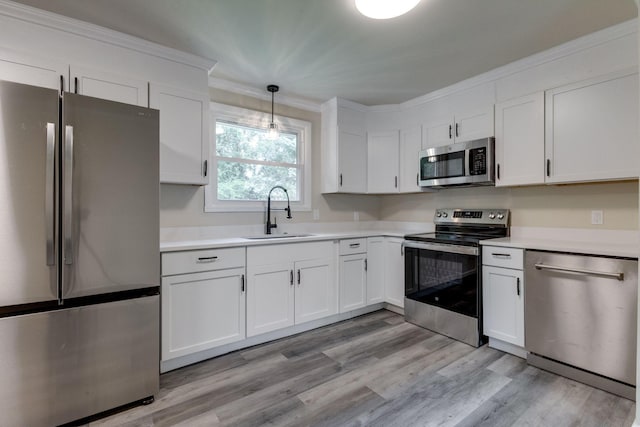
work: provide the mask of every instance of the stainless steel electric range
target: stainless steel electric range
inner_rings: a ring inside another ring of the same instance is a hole
[[[481,247],[478,241],[493,238],[509,236],[509,211],[505,209],[438,209],[434,216],[435,229],[434,233],[413,234],[404,236],[405,270],[405,320],[423,327],[477,347],[485,343],[485,338],[482,333],[482,296]]]

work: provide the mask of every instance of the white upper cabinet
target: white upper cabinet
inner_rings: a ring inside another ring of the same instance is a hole
[[[413,126],[401,130],[400,137],[400,166],[399,187],[400,193],[420,192],[421,188],[419,185],[419,153],[421,149],[421,126]]]
[[[208,162],[209,146],[208,142],[209,128],[209,103],[208,94],[188,91],[158,84],[152,82],[149,87],[149,107],[160,110],[160,179],[162,183],[204,185],[208,183],[209,166]]]
[[[149,102],[148,95],[148,82],[143,80],[113,74],[99,70],[73,65],[70,66],[70,89],[75,93],[108,100],[147,107]]]
[[[352,193],[365,193],[367,190],[367,147],[365,135],[352,130],[338,129],[337,133],[338,151],[337,187],[335,192]]]
[[[546,91],[546,182],[553,183],[638,178],[638,78],[637,69],[624,72],[619,72]]]
[[[367,148],[365,118],[365,113],[355,104],[335,98],[322,105],[322,137],[321,154],[322,173],[321,192],[326,193],[367,193]]]
[[[367,187],[368,193],[397,193],[399,190],[399,131],[370,132],[367,135],[367,162],[368,176]]]
[[[495,130],[496,186],[503,186],[541,184],[545,182],[544,169],[544,92],[538,92],[533,94],[502,102],[496,104]]]
[[[59,90],[68,88],[67,80],[68,70],[68,64],[59,61],[33,57],[19,53],[10,50],[0,49],[0,80],[10,81],[18,83]]]
[[[484,108],[468,111],[463,111],[448,116],[426,121],[422,126],[422,148],[425,149],[437,147],[457,142],[461,142],[494,136],[494,114],[493,105]]]

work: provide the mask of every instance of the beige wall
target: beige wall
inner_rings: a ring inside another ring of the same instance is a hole
[[[353,221],[353,211],[359,211],[360,221],[377,220],[379,215],[379,197],[362,195],[320,195],[320,168],[321,114],[276,104],[276,114],[312,122],[312,208],[319,209],[321,222]],[[223,225],[243,225],[260,224],[264,222],[264,213],[204,213],[204,187],[162,184],[161,189],[161,200],[160,221],[161,227],[204,226]],[[220,103],[267,112],[271,112],[271,102],[216,89],[210,89],[211,100]],[[292,222],[313,222],[312,212],[294,212]],[[282,218],[277,218],[281,221],[287,221]]]
[[[486,187],[464,188],[442,190],[436,193],[409,195],[383,196],[381,202],[380,219],[394,221],[418,221],[431,222],[435,209],[447,207],[482,208],[502,207],[511,209],[513,226],[544,227],[563,227],[613,229],[638,229],[638,181],[617,182],[566,185],[505,188]],[[604,210],[604,225],[591,225],[591,210]]]

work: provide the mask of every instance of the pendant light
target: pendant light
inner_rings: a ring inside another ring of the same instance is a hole
[[[404,14],[416,7],[420,0],[355,0],[355,5],[359,12],[368,17],[374,19],[390,19]]]
[[[271,92],[271,122],[270,122],[266,138],[270,140],[275,140],[279,138],[280,134],[277,125],[274,120],[274,94],[279,91],[279,86],[275,85],[268,85],[267,88],[268,91]]]

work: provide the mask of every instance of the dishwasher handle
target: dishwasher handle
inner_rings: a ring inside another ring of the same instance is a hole
[[[567,272],[586,275],[614,278],[620,281],[624,281],[624,272],[616,272],[612,273],[593,270],[564,267],[562,266],[549,265],[540,263],[536,263],[535,268],[539,270],[549,270]]]

